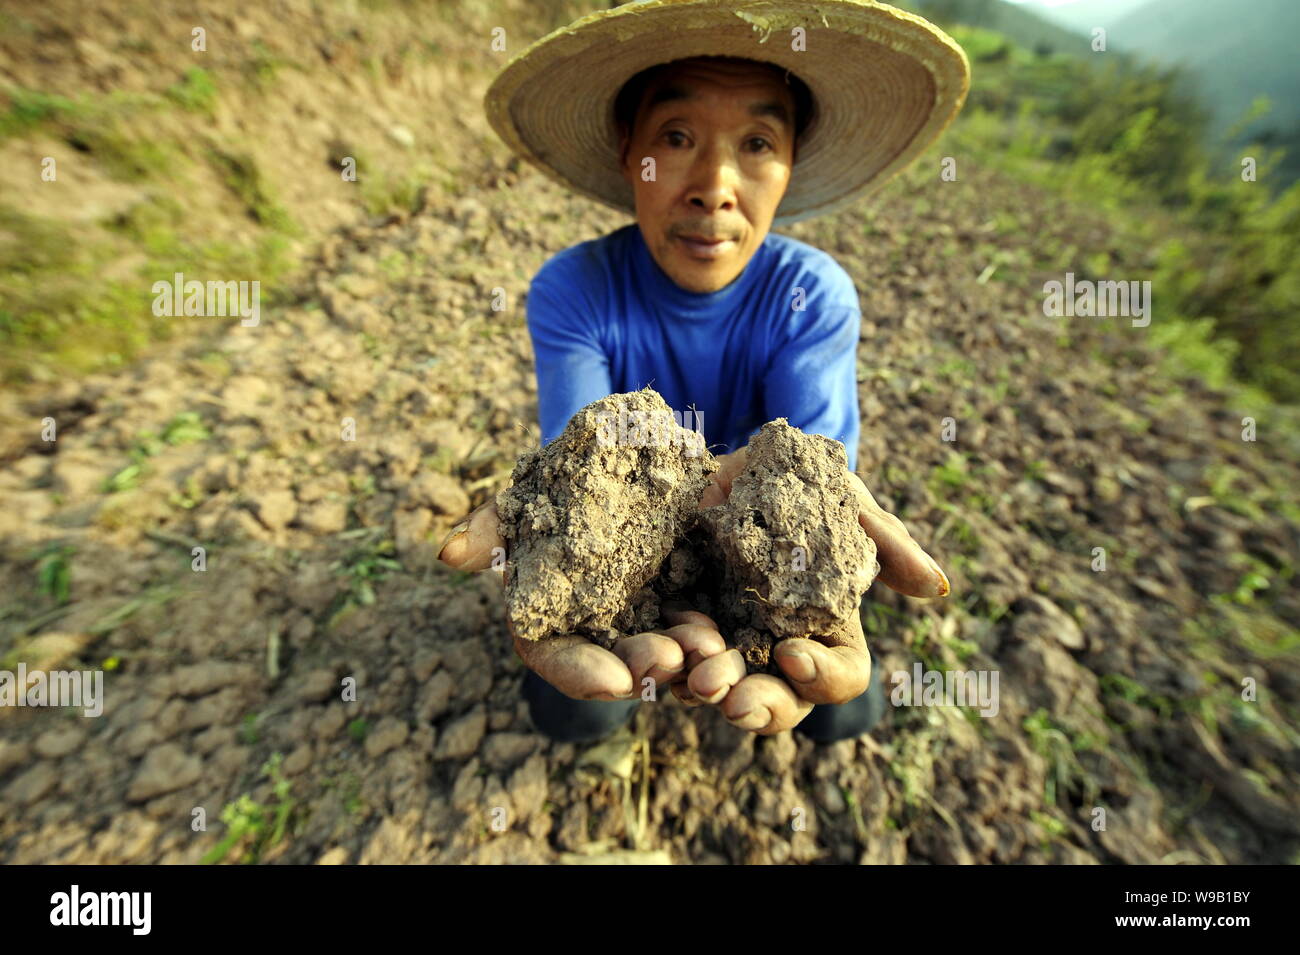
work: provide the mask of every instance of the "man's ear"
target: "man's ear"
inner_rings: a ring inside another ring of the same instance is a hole
[[[630,147],[630,135],[627,127],[620,125],[618,133],[619,139],[618,149],[619,165],[620,171],[625,179],[630,182],[627,164],[627,154]]]

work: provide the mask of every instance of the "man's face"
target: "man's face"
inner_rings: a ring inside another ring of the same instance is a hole
[[[655,261],[678,286],[700,293],[717,291],[732,282],[742,271],[765,238],[790,179],[794,144],[794,99],[778,72],[759,64],[688,60],[670,66],[656,76],[644,93],[630,137],[625,134],[620,144],[623,175],[633,188],[639,226]],[[654,181],[643,179],[644,158],[654,158]]]

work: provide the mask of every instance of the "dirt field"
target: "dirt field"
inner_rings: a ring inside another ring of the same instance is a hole
[[[941,707],[893,707],[873,734],[821,748],[788,733],[759,740],[707,709],[687,710],[668,694],[642,707],[631,729],[594,748],[553,744],[531,731],[495,576],[451,573],[432,552],[454,521],[504,487],[516,457],[537,442],[535,385],[522,305],[530,277],[550,254],[626,222],[513,163],[498,143],[454,194],[431,188],[419,213],[324,232],[286,304],[264,310],[259,324],[166,343],[123,371],[37,385],[0,398],[0,670],[18,663],[105,670],[105,715],[91,720],[66,710],[0,709],[0,860],[7,862],[535,862],[633,859],[683,863],[1230,863],[1295,862],[1300,844],[1300,668],[1294,643],[1300,600],[1289,581],[1300,556],[1293,492],[1300,482],[1295,440],[1258,421],[1258,440],[1242,441],[1242,414],[1221,395],[1163,373],[1145,331],[1115,319],[1045,319],[1040,288],[1077,249],[1107,250],[1118,274],[1140,275],[1150,250],[1097,217],[971,165],[958,185],[910,172],[873,203],[787,231],[833,254],[855,279],[862,300],[860,469],[868,485],[948,571],[953,595],[926,603],[873,586],[865,630],[886,675],[912,666],[999,671],[997,717]],[[57,442],[40,440],[45,417],[57,422]]]

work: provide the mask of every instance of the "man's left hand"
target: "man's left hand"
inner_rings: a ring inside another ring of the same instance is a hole
[[[808,715],[814,704],[841,704],[865,693],[871,679],[871,661],[859,615],[855,614],[840,632],[780,641],[772,651],[785,680],[766,674],[747,675],[744,661],[738,650],[725,650],[688,667],[687,680],[672,685],[673,694],[689,705],[701,703],[719,705],[727,719],[739,728],[768,736],[792,728]],[[861,499],[859,521],[876,545],[881,580],[892,589],[909,596],[927,598],[947,596],[951,587],[937,563],[918,545],[898,518],[882,509],[857,475],[847,472]],[[747,447],[719,458],[720,466],[701,500],[701,508],[722,504],[729,496],[733,480],[746,467]],[[688,623],[716,628],[716,623],[700,612],[679,609],[664,612],[669,625]]]

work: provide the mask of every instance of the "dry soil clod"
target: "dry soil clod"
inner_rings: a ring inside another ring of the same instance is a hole
[[[696,434],[677,425],[664,399],[648,388],[636,393],[611,395],[577,412],[562,435],[546,447],[522,456],[515,468],[513,485],[498,496],[498,511],[510,554],[506,575],[507,609],[517,636],[531,640],[577,632],[608,648],[622,636],[661,627],[660,605],[672,598],[711,615],[730,645],[742,651],[750,671],[779,673],[770,657],[775,641],[837,632],[851,620],[876,573],[875,548],[858,521],[859,497],[848,481],[846,452],[838,441],[793,429],[784,418],[766,424],[750,443],[746,469],[735,478],[728,502],[700,511],[699,500],[717,465]]]
[[[745,469],[735,478],[727,502],[701,511],[702,521],[722,557],[723,577],[718,611],[732,628],[733,639],[752,670],[771,670],[770,647],[779,640],[840,632],[858,612],[860,603],[878,571],[875,546],[859,522],[860,499],[848,479],[846,451],[841,443],[825,436],[805,434],[781,418],[766,424],[750,442]]]
[[[533,640],[564,633],[582,633],[607,646],[611,641],[610,631],[638,625],[628,612],[635,599],[644,606],[650,596],[644,590],[681,537],[697,522],[699,500],[717,463],[697,433],[678,426],[663,398],[649,388],[635,393],[611,395],[578,411],[560,436],[545,447],[521,456],[514,469],[512,486],[497,496],[498,514],[510,557],[505,575],[507,610],[518,637]],[[645,609],[657,617],[657,607]],[[654,625],[645,620],[639,630]]]

